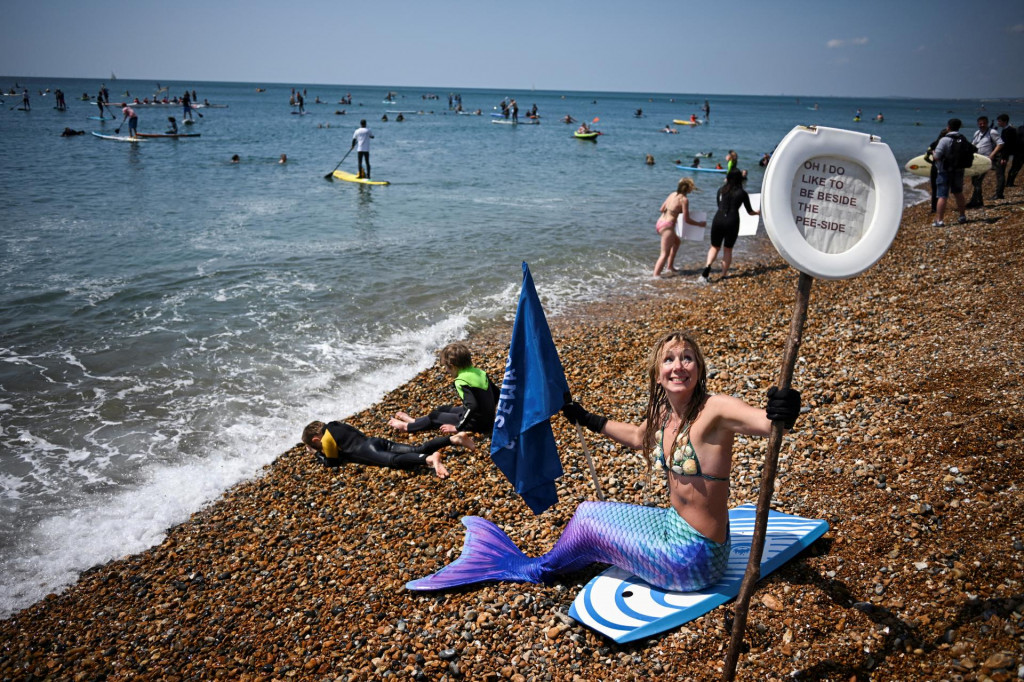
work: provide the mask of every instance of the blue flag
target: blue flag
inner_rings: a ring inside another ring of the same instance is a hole
[[[539,514],[557,502],[555,481],[563,472],[549,419],[561,409],[569,392],[567,381],[527,264],[524,261],[522,287],[492,435],[491,457],[534,513]]]

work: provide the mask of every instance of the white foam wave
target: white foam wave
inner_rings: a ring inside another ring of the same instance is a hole
[[[224,441],[236,445],[182,465],[156,466],[149,470],[143,484],[94,499],[89,507],[72,509],[43,520],[0,566],[0,617],[5,617],[52,592],[58,592],[75,582],[81,572],[95,565],[149,548],[164,539],[167,529],[186,520],[193,513],[217,498],[222,492],[240,481],[256,476],[261,468],[297,440],[287,437],[282,420],[260,420],[259,424],[237,424],[227,428]],[[17,486],[12,483],[10,490],[17,494]],[[253,438],[254,433],[267,434]]]

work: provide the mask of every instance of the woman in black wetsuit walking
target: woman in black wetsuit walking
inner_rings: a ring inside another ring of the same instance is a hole
[[[759,215],[759,211],[754,211],[751,207],[748,194],[743,188],[744,176],[741,170],[732,170],[727,174],[725,183],[717,194],[718,210],[712,222],[711,237],[711,246],[708,252],[705,268],[696,281],[701,284],[708,284],[711,267],[717,257],[720,248],[722,249],[723,260],[722,279],[725,279],[732,260],[732,251],[738,237],[740,222],[739,210],[741,206],[751,215]]]

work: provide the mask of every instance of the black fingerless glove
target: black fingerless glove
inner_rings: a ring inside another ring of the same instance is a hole
[[[562,413],[569,422],[573,424],[579,424],[596,433],[600,434],[608,421],[607,417],[602,416],[591,413],[584,409],[581,404],[575,401],[571,401],[564,404],[562,408]]]
[[[780,389],[773,386],[768,390],[766,412],[768,419],[772,421],[782,421],[787,430],[792,429],[800,412],[801,400],[799,391],[792,389]]]

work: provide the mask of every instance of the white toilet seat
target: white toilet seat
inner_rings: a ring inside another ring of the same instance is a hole
[[[780,254],[795,268],[817,278],[838,279],[853,277],[873,266],[888,250],[898,230],[903,208],[903,186],[899,167],[890,149],[878,138],[867,134],[832,128],[798,126],[789,132],[773,154],[765,175],[762,192],[762,210],[766,231]],[[839,173],[829,173],[826,169],[839,169]],[[840,185],[844,190],[834,190],[833,185]]]

